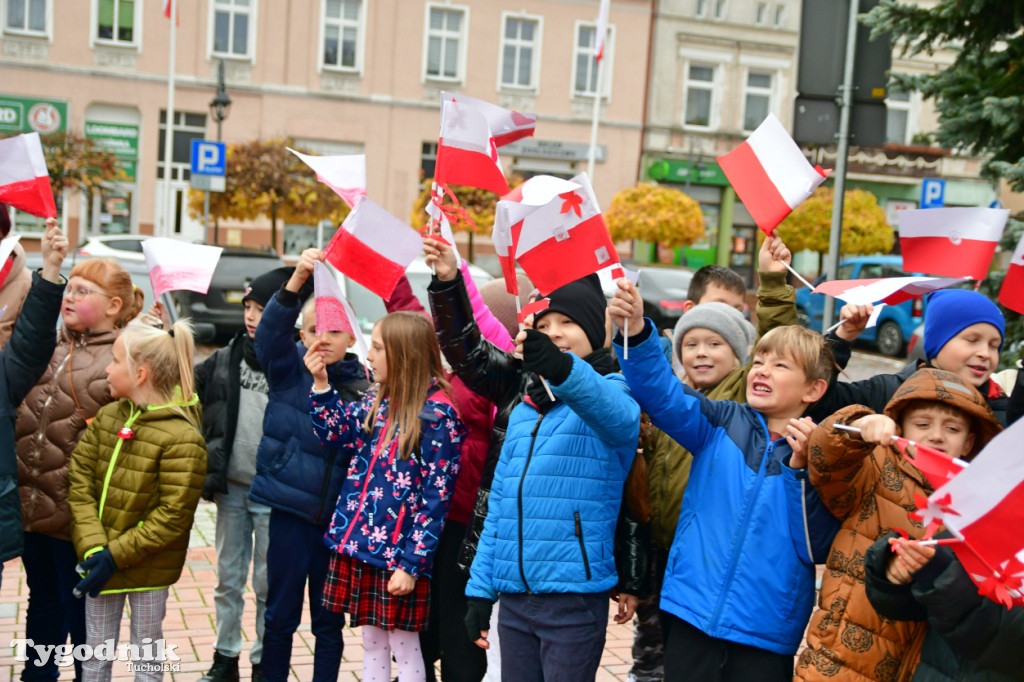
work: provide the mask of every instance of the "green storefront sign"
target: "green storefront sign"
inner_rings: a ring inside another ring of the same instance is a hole
[[[35,132],[46,134],[65,131],[67,127],[67,101],[0,95],[0,132],[9,133],[26,133]]]
[[[659,182],[684,183],[690,182],[694,184],[725,186],[730,184],[724,173],[717,163],[711,162],[702,162],[698,164],[687,160],[675,160],[661,159],[653,162],[648,168],[648,177]],[[700,167],[695,169],[695,165]]]
[[[138,155],[139,126],[130,124],[114,123],[95,121],[85,121],[85,137],[93,141],[98,148],[113,154],[124,171],[128,182],[136,182],[136,163]]]

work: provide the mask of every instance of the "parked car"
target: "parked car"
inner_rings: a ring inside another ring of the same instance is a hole
[[[144,262],[145,258],[142,249],[142,243],[151,237],[147,235],[126,234],[112,234],[108,235],[93,235],[88,237],[76,248],[71,260],[76,261],[84,257],[109,257],[124,261]]]
[[[695,271],[684,267],[665,266],[658,264],[646,264],[628,263],[627,267],[633,268],[640,267],[640,273],[637,285],[644,304],[644,315],[652,320],[659,330],[673,329],[683,312],[683,305],[686,299],[688,290]]]
[[[906,341],[922,321],[926,303],[920,296],[896,305],[888,305],[880,312],[877,325],[867,329],[860,335],[859,340],[873,342],[882,354],[892,356],[902,355],[906,347]],[[837,280],[864,279],[911,276],[919,274],[903,272],[901,256],[868,256],[849,259],[841,262],[838,267]],[[807,287],[798,290],[796,300],[799,321],[802,326],[821,331],[825,294],[812,294]],[[837,301],[836,316],[842,305],[841,301]],[[814,284],[821,283],[823,275]]]

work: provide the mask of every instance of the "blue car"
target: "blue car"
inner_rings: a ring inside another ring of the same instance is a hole
[[[887,305],[880,313],[877,325],[866,329],[858,339],[875,343],[882,354],[890,356],[899,356],[905,353],[906,342],[923,319],[925,304],[921,296],[896,305]],[[903,272],[902,256],[864,256],[842,261],[838,267],[838,280],[883,278],[909,276],[919,274]],[[803,326],[821,331],[825,294],[811,294],[809,289],[805,287],[797,291],[796,301],[799,322]],[[837,300],[836,315],[843,303]],[[823,275],[816,281],[816,285],[825,279]]]

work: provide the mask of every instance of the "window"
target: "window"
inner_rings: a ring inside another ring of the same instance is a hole
[[[358,70],[361,66],[361,47],[363,31],[362,16],[362,0],[324,0],[324,28],[323,63],[325,67],[347,70]]]
[[[45,35],[48,31],[47,27],[48,7],[48,0],[7,0],[7,7],[5,28],[7,32],[33,35]]]
[[[746,81],[743,126],[743,131],[752,131],[772,112],[772,96],[773,76],[772,72],[748,71]]]
[[[187,182],[190,177],[191,143],[193,139],[206,139],[206,114],[185,112],[175,110],[173,120],[171,178],[172,182],[172,204],[174,208],[173,229],[163,235],[182,234],[188,220],[187,211]],[[157,181],[156,193],[161,204],[165,195],[163,182],[164,176],[164,149],[167,117],[166,110],[161,109],[159,123]],[[156,216],[166,215],[162,206],[158,204]],[[157,222],[162,223],[164,218],[158,217]]]
[[[886,136],[885,140],[887,144],[908,144],[911,138],[910,119],[911,103],[910,92],[890,90],[886,103],[887,114],[886,119]]]
[[[595,24],[577,23],[574,55],[573,96],[582,96],[593,97],[597,90],[598,64],[595,58],[596,51],[595,40],[597,32]],[[614,32],[613,27],[609,25],[605,43],[603,59],[604,63],[601,92],[602,98],[608,98],[610,94],[612,51]]]
[[[252,30],[251,23],[253,10],[249,0],[215,0],[212,6],[213,10],[213,38],[212,51],[214,55],[227,57],[244,58],[251,58],[250,41]]]
[[[777,4],[774,11],[773,19],[773,23],[776,28],[780,28],[784,25],[785,21],[786,13],[784,4]]]
[[[421,148],[421,179],[431,179],[434,175],[436,163],[438,146],[438,142],[423,142]]]
[[[714,20],[724,20],[726,13],[726,8],[727,0],[714,0]]]
[[[442,7],[428,6],[425,76],[429,79],[452,81],[461,81],[463,77],[463,53],[468,20],[466,10],[446,6]]]
[[[685,90],[685,105],[684,122],[686,126],[711,127],[715,85],[715,67],[710,65],[690,64],[688,68]]]
[[[707,16],[708,8],[711,0],[695,0],[695,16],[703,18]]]
[[[97,10],[96,37],[98,41],[115,44],[134,45],[138,42],[135,28],[137,20],[136,12],[141,4],[135,0],[98,0]]]
[[[537,89],[537,74],[540,62],[539,55],[540,23],[538,19],[519,16],[505,15],[501,46],[501,66],[500,83],[501,87],[532,89]]]
[[[756,7],[755,16],[755,24],[759,25],[763,25],[766,21],[768,14],[768,2],[758,2]]]

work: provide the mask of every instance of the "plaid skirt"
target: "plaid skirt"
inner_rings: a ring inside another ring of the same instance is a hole
[[[350,613],[350,625],[354,627],[368,625],[387,631],[397,630],[419,632],[427,628],[430,608],[430,579],[422,576],[417,579],[413,591],[403,596],[392,595],[386,589],[392,573],[372,566],[346,555],[332,553],[324,587],[323,606],[331,611]]]

